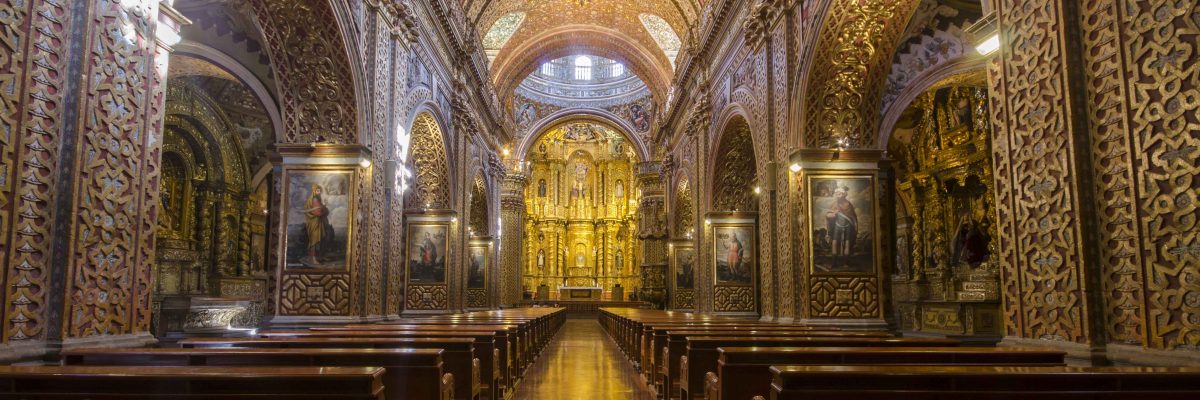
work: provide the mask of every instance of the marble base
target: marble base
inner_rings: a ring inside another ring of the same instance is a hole
[[[47,353],[48,347],[46,341],[36,340],[25,340],[23,341],[11,342],[7,344],[0,345],[0,364],[11,364],[19,361],[40,359]]]

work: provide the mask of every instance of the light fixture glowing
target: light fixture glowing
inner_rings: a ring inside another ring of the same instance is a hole
[[[799,173],[802,169],[801,165],[798,163],[792,163],[789,168],[794,173]]]
[[[365,158],[361,160],[360,159],[359,166],[362,168],[367,169],[365,168],[370,168],[372,164],[371,160]]]
[[[456,223],[457,222],[457,218],[456,217],[452,217],[451,220],[452,223]]]
[[[994,52],[999,49],[1000,45],[1000,38],[998,32],[988,37],[984,40],[978,43],[975,47],[976,51],[985,56],[990,54]]]
[[[705,222],[706,225],[711,225],[711,223],[712,223],[710,219],[706,219]]]
[[[508,148],[504,148],[503,150],[502,148],[502,153],[504,157],[508,157],[510,154],[510,152]]]
[[[754,194],[758,195],[761,194],[761,188],[757,186],[755,186],[753,190]]]

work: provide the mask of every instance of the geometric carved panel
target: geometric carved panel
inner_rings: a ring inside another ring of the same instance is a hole
[[[280,299],[280,315],[320,315],[325,316],[349,314],[350,296],[349,281],[351,277],[347,274],[283,274]]]
[[[467,307],[472,308],[484,308],[488,307],[487,294],[487,289],[477,288],[467,288]]]
[[[677,289],[674,298],[674,309],[685,310],[690,310],[695,308],[695,289]]]
[[[448,307],[448,299],[447,286],[442,284],[430,285],[411,284],[408,286],[405,310],[446,310]]]
[[[810,316],[817,317],[881,318],[880,311],[878,287],[879,283],[875,277],[815,276],[811,278]]]
[[[713,303],[714,311],[719,312],[755,312],[755,294],[752,286],[716,286],[714,289],[714,299]]]

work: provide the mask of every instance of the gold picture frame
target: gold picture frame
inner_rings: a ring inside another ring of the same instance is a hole
[[[449,246],[450,223],[436,221],[424,222],[410,222],[406,228],[405,247],[406,251],[405,266],[405,276],[406,284],[433,285],[446,285],[448,276]]]
[[[468,246],[467,269],[467,289],[488,289],[488,278],[490,246],[486,244],[472,244]]]
[[[758,256],[757,251],[757,227],[755,223],[749,222],[724,222],[715,220],[711,222],[713,267],[712,276],[714,286],[728,286],[751,287],[756,286]]]
[[[879,237],[880,217],[878,200],[876,196],[876,176],[872,173],[847,171],[846,172],[815,172],[805,176],[804,188],[809,208],[806,212],[809,236],[808,244],[811,273],[815,275],[840,275],[873,276],[879,271],[880,249]]]
[[[355,168],[343,166],[302,166],[298,167],[285,167],[283,171],[283,244],[284,255],[281,259],[284,273],[345,273],[350,271],[354,256],[354,218],[357,208],[357,172]]]

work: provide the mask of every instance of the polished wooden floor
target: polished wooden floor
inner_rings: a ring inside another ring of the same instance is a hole
[[[621,353],[616,344],[603,331],[596,319],[569,319],[555,338],[536,361],[516,388],[514,399],[553,399],[558,400],[587,399],[591,400],[614,399],[652,399],[633,366]]]

